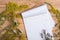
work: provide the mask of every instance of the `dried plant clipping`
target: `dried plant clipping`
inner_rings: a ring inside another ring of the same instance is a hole
[[[20,40],[24,39],[23,38],[22,35],[23,35],[21,30],[17,28],[19,24],[20,26],[20,23],[15,19],[19,17],[20,18],[21,18],[21,14],[17,14],[14,12],[20,10],[18,9],[22,9],[25,10],[23,9],[28,8],[28,5],[22,5],[18,6],[16,3],[10,2],[7,4],[6,3],[6,7],[5,12],[4,10],[1,14],[0,12],[0,28],[1,26],[4,27],[2,25],[4,24],[6,20],[11,22],[10,23],[10,24],[1,31],[0,32],[0,40],[18,40],[16,39]],[[22,38],[22,39],[21,39],[21,38]]]

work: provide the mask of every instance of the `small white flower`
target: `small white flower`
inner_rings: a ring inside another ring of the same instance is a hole
[[[5,17],[3,17],[0,19],[4,21],[5,19]]]
[[[17,26],[18,24],[17,20],[14,20],[14,21],[16,24]]]
[[[16,33],[16,30],[13,30],[14,33]]]

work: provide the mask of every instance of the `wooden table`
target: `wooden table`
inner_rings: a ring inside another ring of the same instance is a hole
[[[22,1],[20,0],[0,0],[0,12],[2,12],[5,8],[5,4],[11,1],[12,2],[14,2],[18,4],[18,5],[22,4],[26,4],[29,5],[30,8],[43,4],[43,2],[47,2],[50,3],[55,7],[60,10],[60,0],[37,0],[39,1],[35,0],[26,0],[28,1],[24,0]],[[18,21],[22,24],[19,25],[19,28],[25,36],[23,37],[26,37],[22,40],[27,40],[26,36],[25,27],[24,29],[23,19],[19,18],[18,17]],[[55,23],[57,21],[55,17],[54,16]]]

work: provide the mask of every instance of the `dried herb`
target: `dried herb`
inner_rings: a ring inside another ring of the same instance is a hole
[[[52,40],[52,36],[48,33],[47,34],[46,29],[45,31],[43,28],[42,33],[40,33],[42,39],[45,40]]]
[[[55,27],[57,27],[59,31],[58,33],[54,33],[53,37],[60,37],[60,11],[52,6],[50,3],[44,2],[49,5],[51,9],[49,9],[51,13],[52,12],[54,14],[58,21],[58,23],[56,23]]]
[[[22,37],[21,38],[22,34],[21,30],[17,28],[19,24],[20,26],[20,23],[15,19],[17,18],[21,18],[21,14],[17,14],[14,12],[19,10],[20,7],[20,9],[24,9],[28,7],[27,5],[22,5],[18,6],[16,3],[10,2],[7,4],[6,5],[6,10],[1,13],[0,14],[0,26],[4,24],[6,20],[10,22],[10,24],[1,31],[0,32],[0,40],[17,40],[16,38],[20,39],[19,40],[23,40],[21,39]]]
[[[17,11],[19,7],[16,3],[8,2],[10,3],[6,4],[6,11],[10,12],[15,11]]]
[[[56,28],[57,26],[60,30],[60,11],[52,6],[50,3],[44,2],[49,5],[51,9],[49,9],[51,13],[52,12],[54,14],[58,21],[57,25],[56,23]]]
[[[23,9],[28,8],[28,5],[20,5],[19,8],[21,10],[25,10]]]

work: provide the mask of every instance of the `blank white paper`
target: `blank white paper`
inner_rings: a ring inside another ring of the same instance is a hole
[[[46,4],[43,5],[38,7],[24,12],[22,14],[25,27],[28,39],[29,40],[45,40],[41,38],[40,33],[42,33],[42,30],[45,29],[46,31],[52,35],[52,28],[53,28],[55,24],[51,16],[50,12],[49,12]]]

